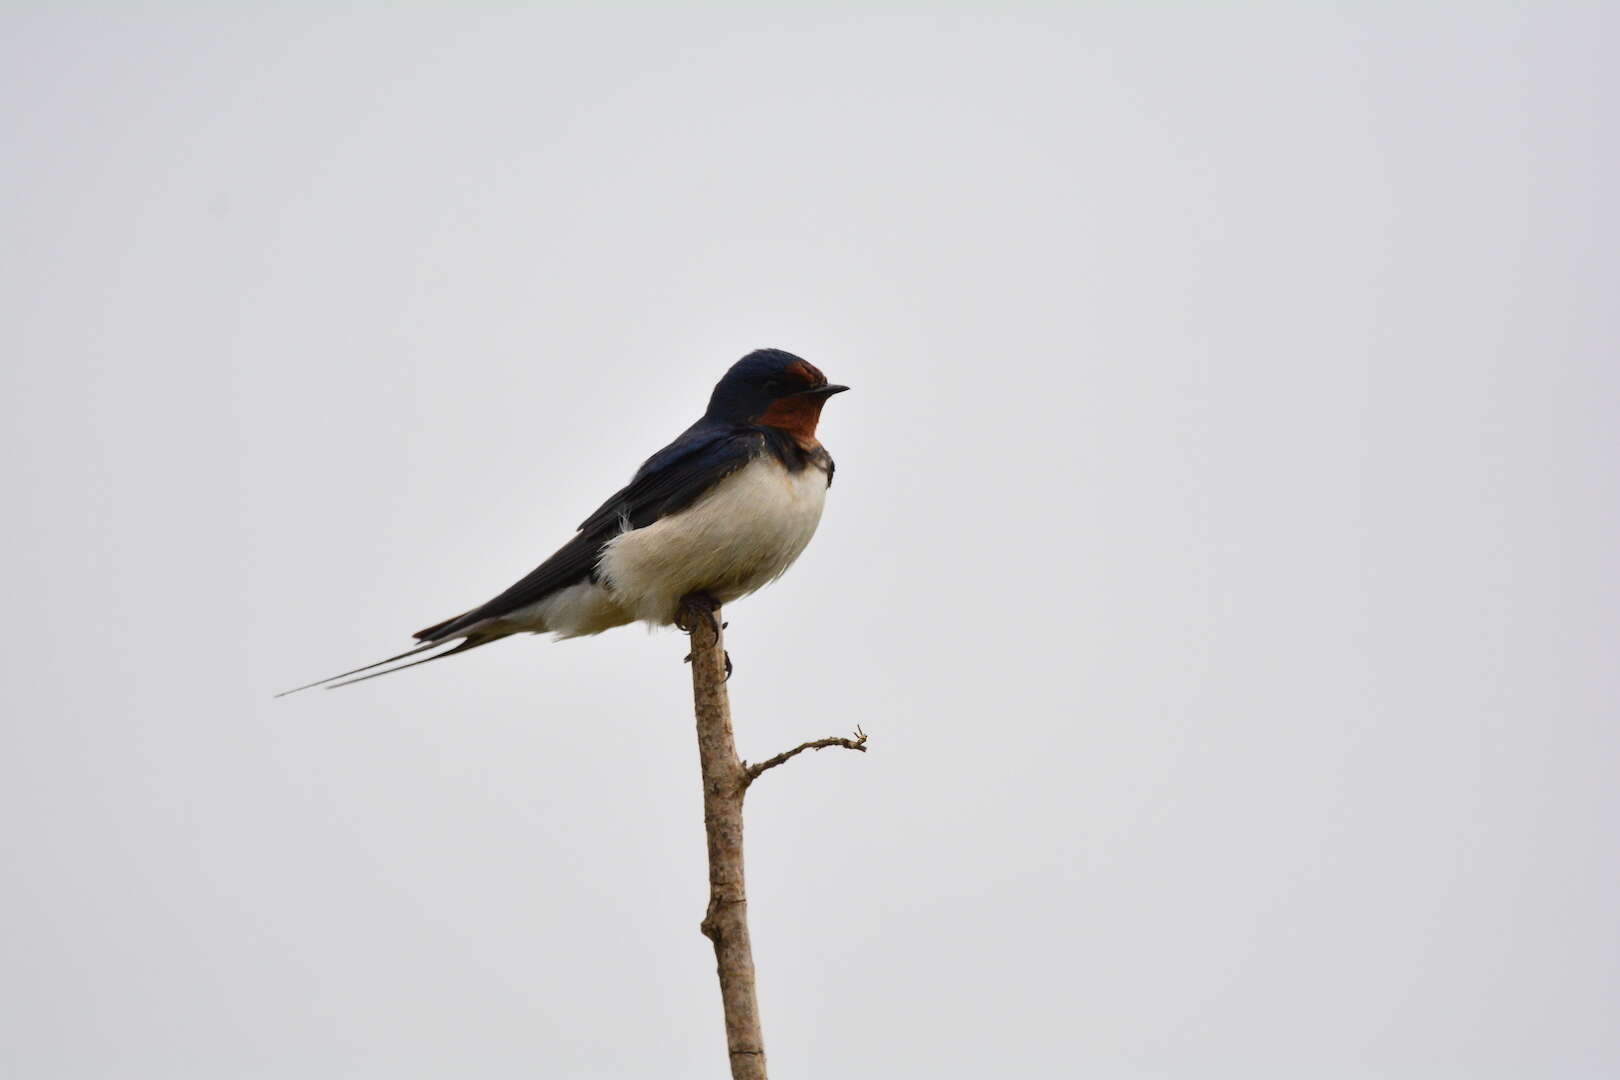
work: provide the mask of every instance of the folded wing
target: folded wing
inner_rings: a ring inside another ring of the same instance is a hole
[[[414,636],[421,642],[439,642],[465,633],[482,622],[525,608],[560,590],[591,577],[603,546],[619,532],[640,528],[690,505],[721,480],[742,467],[763,448],[764,436],[759,431],[724,427],[710,429],[700,423],[643,464],[631,481],[582,522],[575,537],[527,575],[489,601],[465,613],[417,632]]]

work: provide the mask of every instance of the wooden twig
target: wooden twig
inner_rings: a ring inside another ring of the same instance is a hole
[[[831,747],[838,747],[864,752],[868,737],[858,725],[853,738],[839,737],[830,737],[804,743],[756,764],[743,763],[746,784],[750,784],[764,772],[782,764],[806,750],[819,750]]]
[[[718,605],[701,593],[682,600],[680,626],[691,634],[691,663],[709,865],[709,900],[700,931],[714,943],[732,1080],[766,1080],[766,1066],[748,925],[744,865],[742,807],[747,788],[760,774],[807,750],[838,746],[864,752],[867,736],[858,727],[853,738],[831,738],[808,742],[751,767],[740,760],[736,752],[726,685],[729,669]]]
[[[683,603],[683,626],[691,632],[691,663],[709,864],[709,899],[701,930],[713,943],[721,992],[731,1074],[734,1080],[765,1080],[767,1075],[748,925],[744,865],[742,807],[748,779],[735,748],[726,683],[726,660],[718,608],[704,598]]]

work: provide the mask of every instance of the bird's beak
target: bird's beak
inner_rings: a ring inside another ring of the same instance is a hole
[[[795,396],[814,397],[818,396],[824,398],[849,390],[848,386],[833,384],[827,384],[798,392]]]

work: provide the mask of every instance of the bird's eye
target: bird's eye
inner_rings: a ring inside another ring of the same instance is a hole
[[[769,393],[773,395],[777,394],[781,389],[782,384],[778,379],[770,379],[765,382],[764,389]]]

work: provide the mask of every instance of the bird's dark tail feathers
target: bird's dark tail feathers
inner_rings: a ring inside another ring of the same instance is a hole
[[[424,643],[397,655],[354,669],[276,694],[275,698],[319,686],[331,689],[348,685],[463,652],[498,639],[503,634],[468,636],[455,647],[440,653],[356,678],[348,678],[447,644],[445,639]]]

